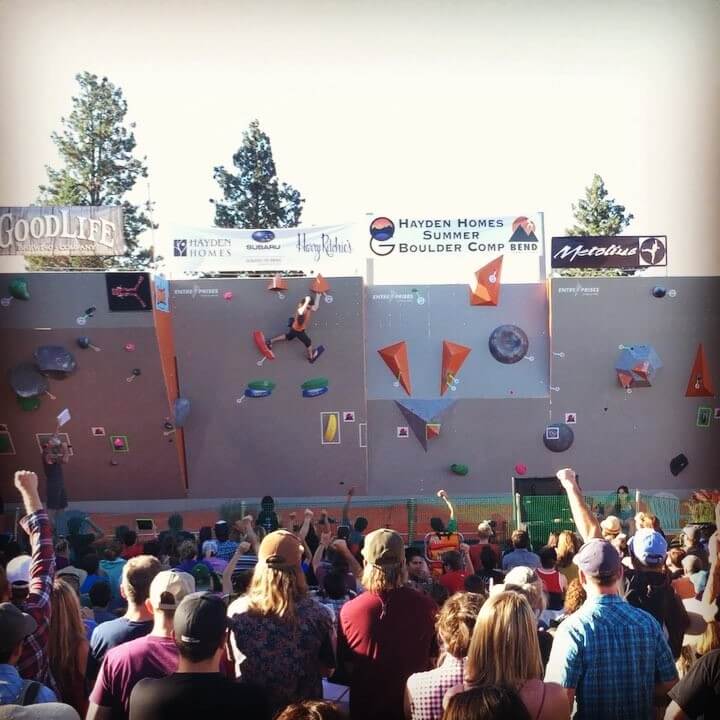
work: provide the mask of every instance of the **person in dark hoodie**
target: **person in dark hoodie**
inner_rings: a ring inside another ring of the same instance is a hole
[[[272,496],[266,495],[261,499],[261,510],[258,515],[256,524],[264,529],[266,534],[279,529],[280,523],[274,507],[274,500]]]

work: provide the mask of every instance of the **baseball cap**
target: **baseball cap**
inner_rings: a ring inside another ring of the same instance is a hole
[[[402,564],[405,556],[404,543],[401,537],[397,532],[386,528],[382,528],[371,532],[365,538],[362,554],[366,561],[370,564],[378,567],[398,565]]]
[[[31,556],[27,555],[19,555],[9,561],[6,567],[6,576],[9,584],[20,583],[29,583],[30,577]]]
[[[203,542],[201,550],[204,556],[210,550],[215,554],[217,553],[218,545],[216,541],[212,540],[207,540]]]
[[[195,581],[195,586],[196,590],[206,590],[210,588],[211,584],[211,577],[209,568],[205,565],[201,563],[197,563],[192,569],[192,575]]]
[[[195,591],[195,581],[192,575],[184,572],[173,570],[159,572],[153,579],[150,586],[149,597],[152,607],[156,610],[175,610],[184,597]]]
[[[186,596],[179,604],[173,620],[176,644],[197,648],[205,648],[209,653],[217,649],[224,638],[228,623],[226,606],[220,597],[207,592],[196,592]]]
[[[598,538],[594,538],[583,544],[572,560],[588,576],[607,576],[621,573],[622,564],[620,555],[614,546],[608,541]]]
[[[37,624],[32,616],[23,612],[13,604],[9,602],[0,603],[0,652],[7,653],[14,649],[18,644],[22,640],[36,630]]]
[[[299,567],[303,556],[304,547],[297,536],[287,530],[277,530],[266,535],[260,545],[258,553],[258,563],[264,563],[270,567],[278,569],[286,569]]]
[[[647,528],[642,528],[635,533],[628,541],[628,548],[633,556],[644,565],[652,566],[656,566],[664,563],[667,552],[667,543],[661,534],[654,530]]]
[[[78,583],[81,587],[87,578],[87,572],[79,568],[72,566],[67,566],[57,571],[56,572],[56,577],[71,576],[76,578]]]
[[[611,535],[616,535],[620,533],[622,529],[621,523],[618,517],[612,515],[608,515],[600,524],[602,530]]]
[[[9,705],[4,705],[0,706],[0,720],[80,720],[80,717],[75,709],[68,705],[63,703],[49,702],[51,703],[36,703],[29,706]]]

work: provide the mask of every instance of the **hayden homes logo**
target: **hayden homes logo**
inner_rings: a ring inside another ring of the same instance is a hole
[[[205,258],[220,258],[232,256],[232,241],[227,238],[212,238],[208,239],[204,238],[175,238],[173,241],[173,256],[178,257]]]
[[[551,267],[555,269],[578,268],[631,268],[662,267],[667,265],[667,236],[570,236],[570,237],[552,237]]]

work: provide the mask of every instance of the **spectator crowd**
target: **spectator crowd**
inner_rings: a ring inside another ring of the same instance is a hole
[[[353,491],[349,492],[340,523],[322,512],[291,513],[284,524],[269,496],[262,499],[260,513],[190,533],[179,514],[169,517],[168,529],[144,544],[126,527],[109,539],[90,520],[72,517],[59,537],[40,499],[36,474],[18,470],[14,481],[24,513],[16,536],[4,536],[0,550],[0,718],[41,718],[103,720],[156,720],[222,716],[264,720],[374,720],[577,719],[619,720],[709,718],[720,714],[720,571],[717,527],[687,526],[678,538],[668,538],[653,515],[634,511],[626,486],[619,487],[614,512],[601,519],[585,502],[572,469],[556,474],[569,502],[576,532],[552,533],[543,547],[534,547],[526,530],[515,529],[506,548],[497,540],[492,522],[481,522],[474,538],[462,538],[448,493],[438,493],[450,513],[448,522],[433,517],[424,543],[407,546],[399,533],[389,528],[370,529],[365,517],[350,518]]]

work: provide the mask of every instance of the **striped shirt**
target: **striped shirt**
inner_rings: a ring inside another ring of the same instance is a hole
[[[561,623],[556,632],[545,676],[545,682],[557,682],[565,688],[574,688],[577,707],[575,720],[597,719],[602,720],[650,719],[654,717],[654,685],[678,679],[670,648],[657,621],[649,614],[632,606],[617,595],[602,595],[587,599],[581,608]]]

